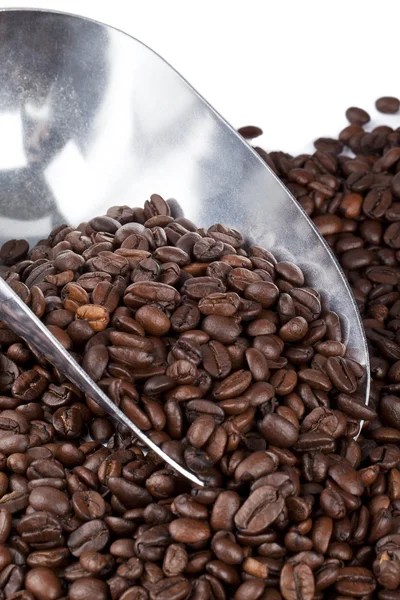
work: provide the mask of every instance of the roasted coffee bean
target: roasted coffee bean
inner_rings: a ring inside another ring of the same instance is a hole
[[[375,105],[378,111],[382,113],[392,114],[398,112],[400,106],[400,102],[398,98],[392,97],[382,97],[376,100]]]
[[[68,595],[71,600],[84,600],[91,597],[101,600],[107,600],[108,596],[108,587],[106,583],[100,579],[93,577],[82,577],[75,581],[71,584]]]
[[[236,525],[241,532],[248,534],[256,534],[261,532],[277,519],[283,510],[284,505],[284,501],[275,488],[268,485],[259,488],[252,493],[236,514],[234,520]]]
[[[277,414],[267,414],[259,424],[259,429],[264,438],[270,443],[277,447],[288,448],[294,445],[298,439],[298,430],[290,421]]]
[[[238,129],[238,133],[241,135],[246,139],[253,139],[260,136],[263,133],[261,129],[255,126],[245,126]]]
[[[363,125],[370,121],[370,117],[366,111],[360,108],[356,107],[349,107],[346,112],[346,117],[350,123],[358,125]]]
[[[340,570],[335,585],[336,591],[343,595],[358,596],[367,595],[373,593],[376,586],[372,572],[365,568],[359,567],[345,567]]]
[[[82,415],[77,407],[72,406],[70,407],[61,407],[54,413],[52,421],[55,429],[59,435],[65,438],[76,438],[81,434],[83,425]]]
[[[31,514],[25,514],[19,521],[17,527],[17,531],[21,536],[23,541],[25,541],[30,544],[33,548],[38,547],[40,548],[44,544],[55,546],[62,544],[62,525],[59,519],[49,513],[43,512],[35,512]]]
[[[211,535],[208,525],[201,521],[189,518],[180,518],[171,522],[168,527],[171,536],[174,541],[184,543],[191,544],[207,540]]]
[[[105,523],[98,519],[94,519],[85,523],[79,527],[69,535],[67,543],[69,549],[72,555],[79,558],[82,553],[86,551],[100,551],[106,546],[109,540],[109,531]]]
[[[201,348],[202,359],[205,370],[215,379],[223,379],[229,374],[232,368],[232,364],[229,352],[221,342],[212,339],[208,344],[204,344]]]
[[[25,257],[28,252],[29,248],[29,243],[25,240],[17,240],[13,239],[15,240],[10,240],[4,243],[0,250],[0,260],[6,265],[12,265],[20,261]]]
[[[87,304],[78,307],[75,313],[75,319],[80,320],[84,320],[88,322],[92,328],[94,332],[99,332],[104,330],[107,326],[109,322],[109,313],[107,309],[103,306],[99,305],[93,305]]]
[[[36,400],[45,390],[48,383],[45,378],[40,375],[36,370],[33,369],[26,371],[17,377],[12,385],[11,391],[14,396],[25,402],[30,402]]]
[[[55,600],[62,595],[62,587],[61,582],[52,569],[47,567],[37,567],[31,569],[27,574],[25,580],[25,586],[27,591],[32,593],[37,600]]]
[[[168,548],[165,554],[163,562],[163,568],[164,574],[168,577],[176,577],[182,574],[185,570],[187,566],[188,562],[188,555],[184,547],[177,544],[171,544]]]
[[[71,500],[73,509],[78,518],[85,521],[96,519],[100,519],[104,516],[106,509],[105,503],[101,495],[97,492],[93,490],[89,490],[87,491],[78,491],[74,493]]]
[[[43,486],[39,487],[36,487],[31,493],[29,497],[29,503],[36,511],[47,511],[57,516],[66,516],[70,511],[70,505],[68,497],[64,492],[49,486]]]
[[[280,579],[280,586],[284,600],[296,600],[297,598],[301,598],[305,600],[313,600],[315,589],[315,583],[312,571],[308,565],[301,562],[297,564],[285,564],[281,572]]]
[[[113,477],[108,480],[108,486],[112,493],[128,508],[135,507],[146,506],[151,500],[150,494],[144,489],[132,482],[127,481],[122,478]]]
[[[158,304],[162,309],[169,310],[176,308],[180,300],[180,294],[172,287],[166,284],[159,283],[157,282],[147,281],[145,282],[139,282],[131,284],[126,290],[124,298],[125,305],[131,308],[139,308],[142,306],[149,304]]]

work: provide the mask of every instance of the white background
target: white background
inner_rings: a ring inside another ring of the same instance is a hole
[[[373,124],[382,123],[399,126],[400,118],[377,114],[373,109],[375,99],[382,95],[400,95],[400,2],[396,0],[203,0],[196,2],[189,0],[24,0],[23,7],[49,8],[88,16],[124,30],[150,46],[167,60],[236,128],[246,124],[256,124],[262,127],[265,133],[258,143],[267,149],[280,149],[294,153],[312,149],[310,141],[316,137],[335,135],[347,124],[343,112],[350,105],[358,105],[368,110],[374,118]],[[8,0],[4,7],[21,7],[21,2]]]

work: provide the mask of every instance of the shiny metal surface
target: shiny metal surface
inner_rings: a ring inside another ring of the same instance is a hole
[[[60,370],[67,378],[92,399],[111,416],[131,429],[133,433],[177,471],[194,483],[204,487],[203,482],[172,459],[153,442],[133,423],[126,416],[102,391],[70,355],[46,327],[27,307],[24,303],[0,277],[0,314],[3,321],[19,335],[29,341],[52,364]]]
[[[191,86],[159,56],[134,38],[103,24],[67,14],[43,11],[5,10],[0,13],[0,244],[11,238],[27,238],[31,243],[47,235],[52,227],[63,222],[77,225],[117,204],[140,205],[153,192],[178,199],[186,216],[202,226],[223,222],[246,233],[249,241],[265,246],[280,259],[292,260],[304,269],[308,284],[321,291],[325,306],[341,315],[349,355],[367,367],[368,374],[363,391],[368,403],[369,389],[369,361],[365,336],[351,291],[332,253],[298,204],[261,159]]]

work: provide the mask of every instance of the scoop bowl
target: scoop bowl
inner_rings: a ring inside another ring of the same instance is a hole
[[[45,237],[54,226],[63,223],[78,224],[106,211],[111,205],[139,205],[154,192],[177,199],[185,216],[204,227],[220,222],[244,232],[249,243],[264,246],[280,259],[296,262],[306,274],[307,284],[320,291],[325,307],[340,314],[348,356],[365,366],[367,372],[362,391],[368,404],[370,382],[367,343],[356,304],[346,279],[330,249],[294,198],[263,161],[224,119],[163,59],[139,41],[109,26],[65,13],[33,10],[2,10],[0,17],[0,244],[11,238],[25,238],[32,244]]]

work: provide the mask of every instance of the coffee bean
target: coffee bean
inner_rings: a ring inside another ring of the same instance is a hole
[[[75,319],[79,320],[80,319],[87,321],[95,332],[99,332],[104,330],[107,326],[109,322],[109,314],[107,309],[103,306],[98,305],[98,306],[86,304],[78,307],[75,314]]]
[[[13,395],[24,402],[28,402],[36,400],[45,390],[47,386],[47,382],[45,378],[40,375],[36,370],[32,369],[24,372],[15,379],[11,389]]]
[[[374,592],[376,586],[372,572],[367,569],[360,567],[345,567],[339,571],[335,586],[336,590],[341,594],[354,596],[354,595],[358,596],[370,594]]]
[[[77,407],[71,406],[73,407],[61,407],[53,414],[53,425],[55,429],[62,437],[69,438],[76,438],[81,434],[83,425],[82,415]]]
[[[261,129],[255,126],[246,126],[238,129],[238,133],[244,137],[246,139],[253,139],[260,136],[263,133]]]
[[[223,344],[230,344],[234,343],[241,332],[241,327],[238,321],[235,317],[227,317],[219,315],[209,315],[203,320],[202,327],[204,331],[208,334],[211,339],[221,342]]]
[[[146,506],[151,500],[150,494],[144,489],[132,482],[128,482],[122,478],[113,477],[108,480],[108,486],[112,493],[127,507],[135,507]]]
[[[251,373],[247,371],[243,370],[239,370],[225,378],[222,382],[218,383],[214,386],[214,397],[218,400],[223,400],[227,398],[232,398],[238,396],[244,392],[249,386],[251,381]]]
[[[35,488],[31,493],[29,497],[29,503],[36,511],[47,511],[57,516],[66,516],[70,510],[70,504],[67,495],[63,492],[52,487],[44,486]]]
[[[45,567],[38,567],[30,570],[26,575],[25,584],[27,591],[31,592],[39,600],[55,600],[61,596],[62,592],[61,582],[60,581],[52,569]]]
[[[72,507],[76,515],[81,519],[85,521],[96,519],[100,519],[104,516],[106,508],[105,503],[101,495],[97,492],[93,490],[87,490],[89,491],[75,492],[72,497]]]
[[[392,114],[398,112],[400,106],[400,102],[398,98],[392,97],[382,97],[376,100],[375,105],[378,111],[382,113]]]
[[[100,551],[107,545],[109,538],[109,531],[105,523],[98,519],[94,519],[85,523],[79,527],[69,535],[67,543],[69,549],[73,556],[78,557],[85,551]]]
[[[54,546],[62,544],[62,526],[59,519],[49,513],[43,512],[35,512],[28,515],[24,515],[20,520],[17,526],[17,531],[21,536],[23,541],[25,541],[35,548],[36,546],[42,547],[41,544],[47,544],[51,543]]]
[[[69,598],[72,600],[84,600],[91,597],[101,600],[107,600],[108,596],[108,587],[106,583],[100,579],[92,577],[80,577],[77,581],[73,582],[69,590]]]
[[[181,576],[176,577],[171,577],[163,579],[155,583],[150,586],[150,600],[184,600],[188,595],[190,593],[191,587],[189,580]]]
[[[297,598],[301,598],[305,600],[313,600],[315,589],[315,583],[313,574],[309,566],[301,562],[297,565],[285,564],[281,572],[280,579],[280,585],[283,597],[287,600],[294,600]]]
[[[370,121],[370,117],[366,111],[360,108],[356,107],[349,107],[346,112],[346,117],[351,124],[363,125]]]
[[[186,568],[188,563],[188,555],[184,547],[177,544],[171,544],[168,548],[165,554],[163,564],[163,571],[167,577],[176,577],[182,574]]]
[[[298,431],[295,426],[286,419],[276,414],[267,414],[259,424],[259,429],[263,436],[269,443],[282,448],[289,448],[295,444],[298,438]]]
[[[26,255],[29,249],[29,246],[26,240],[9,240],[3,244],[0,250],[0,260],[6,265],[12,265],[23,259]]]
[[[191,544],[207,540],[211,535],[208,525],[204,522],[189,518],[180,518],[169,523],[169,531],[174,541],[178,542]]]
[[[131,284],[126,290],[124,298],[125,305],[132,308],[139,308],[147,304],[158,304],[162,309],[166,309],[170,310],[176,308],[180,300],[180,295],[175,289],[168,285],[156,282],[148,281],[144,282],[139,282]]]
[[[153,306],[143,306],[136,311],[136,319],[149,334],[159,336],[164,335],[170,330],[171,323],[167,316],[160,310]]]
[[[395,396],[389,395],[382,398],[380,406],[383,420],[388,425],[400,430],[400,400]]]
[[[250,534],[255,534],[259,533],[268,527],[280,514],[284,506],[284,501],[275,488],[268,485],[259,488],[252,493],[236,514],[234,520],[236,525],[243,533]]]

